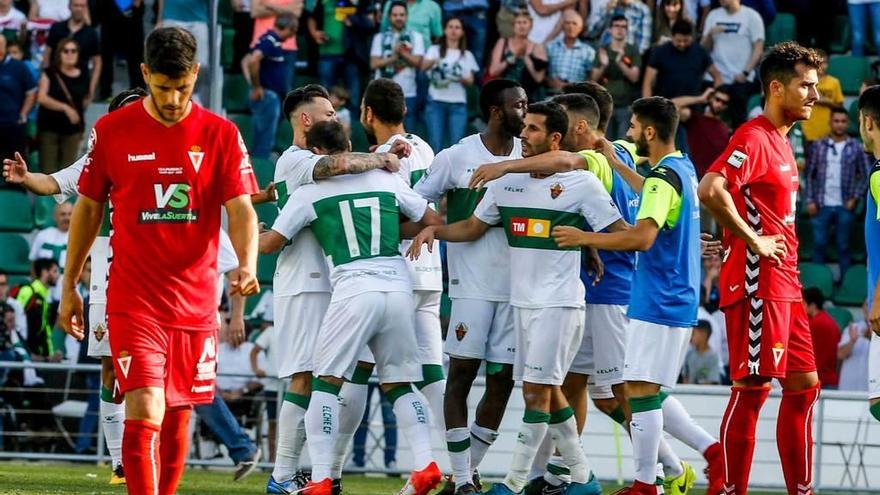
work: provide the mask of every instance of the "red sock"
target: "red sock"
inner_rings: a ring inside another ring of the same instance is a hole
[[[122,445],[122,458],[125,469],[128,495],[157,495],[159,474],[160,426],[148,421],[127,419],[125,423]]]
[[[732,387],[731,397],[724,415],[721,426],[720,441],[722,445],[724,457],[724,495],[743,495],[747,494],[750,471],[754,452],[756,428],[759,413],[769,393],[769,388],[759,387]]]
[[[806,390],[792,392],[784,391],[780,405],[777,423],[777,446],[780,457],[788,493],[792,495],[812,495],[813,446],[812,423],[814,406],[818,401],[820,391],[819,384]]]
[[[185,467],[185,463],[189,449],[189,424],[191,408],[188,406],[184,407],[166,409],[161,434],[161,473],[159,491],[159,495],[174,495]]]

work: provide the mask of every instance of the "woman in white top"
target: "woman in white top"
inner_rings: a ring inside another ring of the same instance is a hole
[[[457,143],[465,134],[467,122],[467,99],[465,86],[473,84],[475,75],[480,70],[472,53],[466,49],[466,38],[462,22],[459,18],[451,17],[445,21],[444,32],[437,45],[432,45],[424,56],[421,69],[427,72],[430,83],[426,111],[426,116],[428,127],[428,142],[435,152]]]

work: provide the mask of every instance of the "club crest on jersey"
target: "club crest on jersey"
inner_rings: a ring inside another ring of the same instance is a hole
[[[456,338],[458,341],[462,341],[468,331],[468,326],[461,322],[455,327],[455,332]]]
[[[745,161],[749,156],[741,150],[735,149],[729,156],[727,159],[727,163],[735,168],[741,168]]]
[[[130,368],[132,357],[125,351],[121,351],[119,354],[119,358],[117,358],[117,363],[121,372],[123,377],[127,378]]]
[[[772,349],[774,364],[776,368],[778,368],[782,358],[785,350],[783,345],[780,341],[774,344]]]
[[[564,189],[561,183],[554,183],[550,188],[550,194],[552,199],[555,199],[560,196]]]
[[[199,146],[195,145],[190,148],[188,152],[189,158],[194,169],[198,173],[201,165],[203,161],[205,153]]]
[[[99,323],[95,327],[93,332],[95,337],[98,342],[102,341],[106,333],[104,325]]]

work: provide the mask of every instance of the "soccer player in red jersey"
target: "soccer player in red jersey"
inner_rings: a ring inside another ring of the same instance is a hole
[[[799,182],[797,165],[786,136],[794,122],[809,119],[813,105],[819,100],[817,70],[822,62],[816,52],[791,42],[775,45],[761,61],[759,72],[766,100],[763,114],[741,126],[734,134],[724,153],[716,160],[700,183],[699,196],[725,230],[723,263],[720,277],[721,305],[725,313],[730,355],[730,371],[734,386],[721,426],[721,441],[724,453],[724,495],[746,494],[755,442],[756,425],[760,409],[768,396],[770,379],[776,378],[782,383],[783,393],[777,424],[777,443],[788,493],[794,495],[810,495],[812,491],[812,412],[819,395],[819,386],[807,317],[803,304],[797,266],[796,205]]]
[[[145,61],[141,68],[151,96],[99,119],[89,139],[89,156],[79,181],[80,194],[72,217],[68,250],[68,281],[64,283],[60,316],[62,328],[76,338],[83,339],[83,305],[74,286],[102,220],[105,201],[113,204],[112,262],[108,292],[108,325],[118,330],[111,334],[111,350],[119,384],[127,403],[122,452],[130,495],[173,495],[183,470],[188,449],[188,427],[191,405],[212,402],[215,386],[218,320],[216,310],[217,258],[221,213],[224,205],[228,215],[230,236],[240,264],[230,277],[232,294],[251,295],[260,290],[256,280],[257,220],[249,196],[258,190],[246,150],[234,125],[190,101],[199,68],[195,60],[196,42],[190,33],[177,27],[153,30],[146,42]]]

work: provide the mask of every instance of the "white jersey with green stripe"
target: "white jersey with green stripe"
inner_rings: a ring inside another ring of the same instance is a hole
[[[581,249],[560,249],[550,235],[555,226],[572,226],[583,229],[585,222],[595,231],[601,231],[621,218],[618,208],[595,174],[582,170],[535,178],[527,174],[509,174],[489,184],[486,194],[473,213],[479,220],[490,225],[502,222],[510,248],[511,284],[510,304],[522,308],[567,307],[584,307],[584,290],[580,277]]]
[[[289,240],[309,225],[331,266],[330,279],[335,299],[342,299],[366,292],[412,292],[412,285],[408,268],[399,251],[400,237],[399,226],[401,213],[416,222],[421,220],[428,206],[427,201],[411,190],[400,177],[382,170],[374,170],[357,175],[338,176],[302,187],[293,192],[271,228]]]
[[[306,292],[331,292],[328,269],[320,247],[311,229],[304,229],[292,238],[279,255],[273,280],[273,294],[278,297],[283,296],[291,296]],[[302,186],[313,183],[313,173],[315,165],[323,157],[295,146],[291,146],[279,158],[276,164],[274,176],[278,198],[278,208],[283,209],[291,194]]]
[[[386,152],[395,141],[403,140],[409,143],[413,149],[410,156],[400,160],[400,169],[398,173],[405,183],[411,187],[418,182],[428,169],[435,157],[434,152],[428,143],[414,134],[408,133],[404,135],[394,135],[383,145],[378,148],[375,152]],[[435,291],[442,291],[442,266],[439,249],[439,241],[435,241],[432,252],[423,249],[420,257],[414,261],[405,258],[409,267],[414,290]],[[403,240],[400,245],[400,253],[403,254],[410,248],[411,240]]]
[[[414,187],[415,191],[430,201],[438,203],[445,194],[447,198],[446,210],[447,224],[469,218],[485,193],[485,189],[475,190],[468,187],[472,174],[480,165],[522,158],[521,141],[514,137],[511,153],[507,156],[496,156],[486,148],[479,133],[464,138],[457,144],[437,154],[428,171]],[[510,265],[507,242],[502,228],[491,228],[483,237],[473,242],[447,243],[447,255],[450,297],[505,302],[510,299]]]

